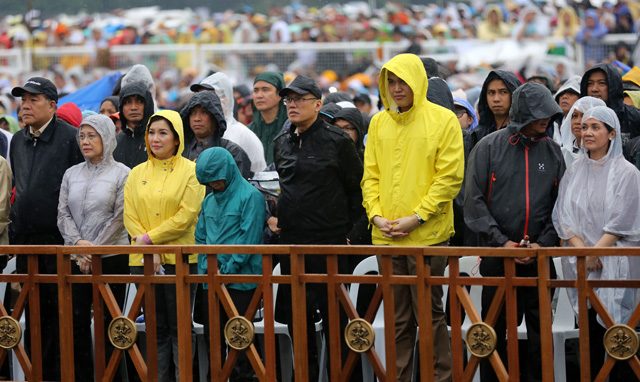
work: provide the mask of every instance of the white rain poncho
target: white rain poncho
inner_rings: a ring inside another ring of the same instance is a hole
[[[562,122],[560,129],[560,144],[566,167],[569,168],[575,160],[580,154],[579,146],[576,141],[576,137],[574,136],[571,128],[572,124],[572,119],[571,117],[576,110],[584,114],[588,110],[596,106],[606,106],[605,102],[601,99],[588,96],[584,96],[576,101]]]
[[[586,111],[582,118],[583,123],[591,117],[614,128],[616,133],[606,155],[598,160],[590,159],[586,150],[581,150],[572,167],[569,167],[561,181],[559,191],[552,218],[559,237],[566,241],[575,236],[581,238],[587,247],[593,247],[606,232],[620,237],[615,245],[619,247],[640,245],[640,173],[623,155],[619,121],[614,111],[605,106],[597,106]],[[612,316],[615,322],[626,323],[638,301],[636,290],[631,288],[599,288],[595,291]],[[638,270],[631,267],[630,262],[637,262],[632,257],[620,256],[601,257],[602,270],[588,273],[588,279],[605,279],[620,280],[638,278]],[[564,279],[576,279],[576,257],[562,257]],[[576,289],[568,289],[568,294],[575,312],[578,310]]]

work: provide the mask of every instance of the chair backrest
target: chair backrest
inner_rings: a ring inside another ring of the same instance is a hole
[[[16,257],[10,258],[2,273],[5,274],[11,274],[15,272],[16,270]],[[1,283],[0,284],[0,302],[4,303],[6,291],[7,291],[7,286],[11,284],[7,282],[3,282]]]
[[[379,274],[379,269],[377,260],[376,256],[369,256],[360,262],[355,268],[352,275],[364,275],[372,273]],[[349,291],[349,296],[354,306],[358,306],[358,295],[360,284],[358,283],[351,283]],[[384,300],[380,305],[380,306],[376,314],[375,320],[382,320],[384,313]]]
[[[481,277],[478,271],[479,261],[478,256],[466,256],[459,259],[459,268],[460,274],[466,274],[470,277]],[[469,291],[470,296],[474,306],[479,314],[481,315],[481,309],[482,285],[472,285]],[[471,324],[471,321],[468,314],[466,314],[463,326],[467,326]]]
[[[553,320],[553,324],[562,324],[571,326],[571,325],[575,324],[575,314],[567,293],[567,288],[555,288],[555,296],[554,300],[556,300],[555,310]],[[557,272],[557,279],[560,280],[564,279],[561,261],[561,257],[552,258]]]
[[[128,315],[136,295],[137,290],[136,285],[135,283],[128,283],[126,287],[126,294],[125,303],[123,311],[123,313],[126,317]]]
[[[278,289],[278,285],[280,285],[276,283],[273,283],[273,304],[274,312],[275,312]],[[281,274],[281,266],[279,262],[273,269],[272,274],[274,276],[280,276]]]

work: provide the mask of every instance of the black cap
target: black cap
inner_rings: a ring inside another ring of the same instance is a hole
[[[12,89],[11,94],[16,97],[22,97],[24,93],[39,94],[44,94],[47,98],[57,102],[58,100],[58,94],[57,89],[53,83],[49,80],[45,78],[41,77],[32,77],[26,81],[25,85],[21,87],[16,87]]]
[[[322,99],[322,93],[320,89],[314,80],[308,77],[301,75],[299,75],[286,87],[279,91],[279,95],[282,97],[286,96],[288,93],[293,92],[300,95],[311,94],[318,99]]]

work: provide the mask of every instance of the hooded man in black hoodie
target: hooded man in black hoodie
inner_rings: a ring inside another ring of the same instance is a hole
[[[251,162],[245,151],[238,145],[226,139],[222,138],[226,130],[226,121],[222,109],[221,101],[215,92],[206,91],[195,93],[193,96],[180,112],[184,127],[185,141],[185,148],[183,155],[187,158],[194,161],[197,159],[201,152],[210,147],[220,147],[224,148],[231,153],[242,175],[246,179],[252,177],[251,166]]]
[[[550,91],[541,84],[528,82],[515,90],[510,111],[510,123],[507,127],[481,140],[470,153],[465,186],[464,217],[466,225],[479,236],[481,246],[496,247],[549,247],[557,245],[559,241],[551,217],[558,191],[558,186],[565,169],[560,147],[545,133],[554,120],[562,117],[562,110],[555,102]],[[537,288],[523,288],[517,291],[518,321],[525,313],[528,338],[529,374],[522,380],[541,381],[540,348],[540,327]],[[499,277],[504,276],[503,258],[486,257],[481,260],[480,269],[482,276]],[[497,337],[496,349],[505,363],[506,359],[506,321],[504,312],[499,314],[494,327]],[[516,276],[528,277],[537,275],[536,258],[517,258],[516,263]],[[484,320],[498,287],[484,286],[482,292],[482,314]],[[482,362],[481,367],[481,378],[483,382],[498,380],[488,362]],[[556,278],[555,269],[551,263],[551,277]]]
[[[640,110],[628,105],[624,105],[623,84],[621,76],[617,70],[611,64],[598,64],[587,70],[582,77],[580,88],[582,95],[590,96],[602,99],[606,104],[610,108],[616,113],[620,122],[622,142],[626,158],[629,159],[633,157],[633,153],[628,152],[631,145],[628,144],[630,140],[640,135]]]
[[[135,82],[124,86],[120,92],[119,105],[120,118],[122,126],[122,130],[117,137],[117,145],[113,155],[115,160],[124,164],[131,169],[149,158],[146,152],[145,135],[145,131],[148,120],[154,112],[154,105],[152,96],[146,84],[142,82]]]
[[[502,70],[494,70],[489,73],[483,84],[478,103],[478,111],[479,123],[476,129],[464,138],[470,140],[465,145],[465,149],[471,150],[483,137],[508,125],[509,121],[509,111],[511,104],[511,95],[521,83],[514,73]]]

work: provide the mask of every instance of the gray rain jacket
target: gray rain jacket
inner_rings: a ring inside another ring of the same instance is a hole
[[[528,138],[521,134],[521,129],[529,123],[540,119],[551,118],[550,125],[555,118],[561,118],[562,112],[548,89],[541,84],[527,83],[514,91],[510,113],[510,124],[505,128],[491,134],[482,139],[471,152],[465,180],[464,220],[471,230],[479,234],[480,246],[501,246],[509,240],[519,242],[527,235],[532,242],[545,246],[553,246],[558,244],[558,237],[553,225],[551,215],[557,195],[560,179],[566,170],[559,145],[546,135],[536,138]]]
[[[63,176],[59,199],[57,224],[66,245],[75,245],[78,240],[87,240],[96,245],[125,245],[129,244],[123,221],[124,199],[124,186],[130,170],[127,166],[114,160],[113,153],[117,145],[116,141],[115,126],[108,116],[101,115],[92,115],[82,120],[82,125],[88,125],[93,127],[101,137],[103,145],[103,160],[97,164],[86,161],[69,168]]]

